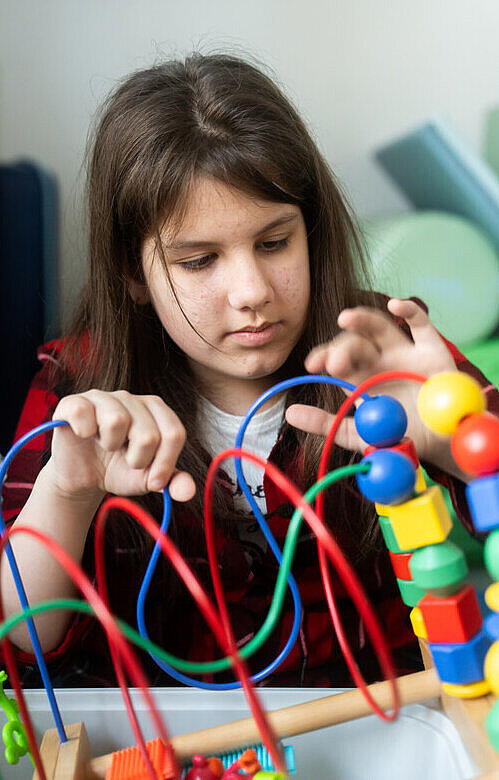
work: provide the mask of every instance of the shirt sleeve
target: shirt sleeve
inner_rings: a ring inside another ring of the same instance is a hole
[[[51,420],[55,409],[61,397],[57,389],[64,376],[58,361],[62,342],[55,341],[40,348],[37,354],[42,366],[33,379],[24,403],[14,437],[14,443],[31,430],[43,423]],[[1,493],[3,520],[8,527],[19,514],[28,498],[39,472],[50,456],[52,432],[48,431],[29,441],[15,456],[8,469]],[[59,646],[45,655],[47,664],[63,655],[69,647],[76,643],[90,620],[89,616],[74,615],[64,639]],[[14,648],[17,660],[22,664],[33,664],[36,659],[33,655]]]

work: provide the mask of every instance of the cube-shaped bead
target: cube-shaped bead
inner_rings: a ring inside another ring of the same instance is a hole
[[[490,640],[483,631],[479,631],[468,642],[456,643],[428,643],[435,667],[441,681],[459,685],[465,685],[483,680],[484,676],[483,668],[486,655],[490,645]]]
[[[403,602],[408,606],[415,607],[425,595],[425,590],[416,585],[413,580],[409,580],[397,579],[397,581]]]
[[[398,544],[397,540],[394,533],[389,519],[383,516],[379,516],[379,522],[381,531],[386,545],[389,551],[395,553],[401,553],[402,551]]]
[[[416,469],[419,465],[419,461],[413,440],[408,437],[404,437],[401,441],[394,445],[383,448],[399,452],[400,452],[410,458]],[[376,450],[377,448],[371,445],[368,445],[362,454],[367,455]]]
[[[383,506],[384,516],[388,517],[399,546],[402,551],[406,551],[445,541],[452,527],[452,521],[449,514],[440,488],[436,485],[430,487],[421,494],[410,500],[398,505]],[[378,513],[381,507],[376,505]]]
[[[419,607],[415,607],[411,610],[410,615],[411,625],[416,636],[422,638],[427,639],[427,634],[423,618],[421,611]]]
[[[396,553],[389,551],[389,554],[395,576],[399,579],[406,580],[412,580],[413,578],[409,566],[409,562],[413,552],[400,553]]]
[[[466,486],[466,494],[472,517],[474,526],[477,531],[488,531],[499,527],[499,473],[495,473],[472,481]]]
[[[423,597],[418,605],[422,613],[429,641],[435,643],[441,642],[446,643],[467,642],[482,626],[483,621],[477,597],[473,586],[467,584],[456,593],[446,598],[437,598],[429,594]]]
[[[420,548],[413,553],[410,559],[409,567],[413,580],[422,588],[437,595],[442,595],[442,588],[449,594],[459,589],[460,584],[468,571],[465,555],[462,550],[450,541],[446,541],[440,544]]]

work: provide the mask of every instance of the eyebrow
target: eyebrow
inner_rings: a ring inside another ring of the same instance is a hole
[[[204,240],[186,240],[188,241],[175,242],[163,245],[164,249],[169,250],[179,250],[195,248],[210,247],[217,243],[216,241]],[[276,227],[279,227],[290,223],[298,219],[298,214],[294,213],[290,213],[277,218],[266,225],[254,236],[256,238]]]

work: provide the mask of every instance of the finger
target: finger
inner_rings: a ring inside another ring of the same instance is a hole
[[[103,449],[110,452],[117,451],[125,445],[128,437],[128,432],[132,422],[132,417],[121,401],[113,394],[98,390],[91,390],[81,395],[93,404],[98,429],[96,438]]]
[[[440,348],[442,345],[442,341],[437,331],[433,325],[427,313],[413,301],[404,299],[393,298],[388,301],[387,306],[388,310],[395,316],[404,319],[407,323],[410,329],[415,344],[431,346],[436,343]]]
[[[126,446],[125,460],[130,467],[136,469],[144,469],[150,466],[155,456],[161,441],[161,434],[155,418],[140,396],[135,396],[125,391],[118,391],[112,395],[119,400],[130,415],[131,421],[128,431]]]
[[[184,427],[177,416],[159,397],[153,396],[143,397],[144,402],[153,416],[160,432],[160,441],[155,453],[154,458],[150,466],[147,484],[149,490],[155,490],[162,489],[170,480],[175,471],[176,463],[184,445],[186,436]]]
[[[360,335],[372,342],[380,352],[399,346],[401,343],[408,342],[408,338],[387,314],[379,310],[362,307],[343,310],[338,317],[338,324],[343,330]]]
[[[308,371],[327,371],[328,374],[342,379],[354,381],[358,377],[364,378],[364,374],[378,365],[380,356],[378,349],[372,341],[356,334],[350,333],[342,333],[330,343],[319,348],[309,355],[305,362],[305,366]]]
[[[326,436],[334,420],[334,416],[325,411],[317,407],[301,404],[293,404],[286,409],[285,417],[288,423],[306,432]]]
[[[288,423],[306,432],[326,436],[337,416],[328,413],[316,407],[299,404],[292,404],[286,411],[286,419]],[[341,422],[336,433],[335,440],[335,444],[345,449],[362,453],[366,445],[357,433],[353,418],[347,416]]]
[[[53,416],[53,420],[60,420],[68,422],[73,433],[80,438],[85,439],[95,436],[98,432],[98,426],[94,406],[90,400],[81,395],[70,395],[65,397],[60,401],[55,410]],[[64,427],[54,430],[54,435],[59,435],[64,433]]]
[[[172,477],[168,485],[171,497],[174,501],[184,502],[190,500],[196,494],[196,486],[191,475],[186,472],[176,471]]]

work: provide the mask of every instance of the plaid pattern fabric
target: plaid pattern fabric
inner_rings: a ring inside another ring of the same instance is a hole
[[[299,639],[288,658],[264,685],[350,686],[352,681],[342,657],[331,623],[319,575],[315,538],[303,527],[296,550],[293,572],[299,586],[304,608]],[[250,567],[244,545],[236,539],[218,538],[220,568],[236,638],[239,643],[244,643],[257,633],[268,610],[278,567],[270,551]],[[421,668],[420,657],[408,617],[409,610],[401,600],[387,552],[375,549],[355,567],[385,630],[399,675]],[[151,586],[146,615],[151,637],[176,655],[193,660],[209,660],[220,655],[216,643],[188,595],[180,595],[167,609],[159,571]],[[75,615],[61,646],[46,655],[55,685],[116,685],[104,634],[95,621]],[[51,417],[59,399],[56,387],[63,374],[56,368],[62,344],[56,340],[38,350],[42,366],[29,391],[16,432],[16,439]],[[39,471],[49,456],[51,433],[31,441],[12,463],[1,492],[5,522],[12,521],[21,510]],[[116,614],[135,626],[134,610],[143,572],[136,565],[136,549],[108,550],[106,558],[111,604]],[[360,668],[368,681],[379,679],[379,671],[363,624],[340,582],[333,574],[333,584],[345,630]],[[293,509],[286,498],[269,480],[264,479],[268,523],[281,549]],[[254,674],[276,656],[289,634],[293,618],[292,602],[288,596],[281,621],[263,648],[251,658],[250,667]],[[431,477],[448,489],[458,516],[469,531],[472,527],[462,483],[427,464],[423,464]],[[450,342],[446,342],[459,368],[474,377],[486,393],[490,411],[499,415],[499,392]],[[297,455],[283,450],[279,441],[269,457],[293,479],[296,474]],[[41,684],[32,656],[18,650],[17,656],[24,669],[23,684],[34,686]],[[172,681],[143,653],[141,659],[153,685],[171,685]],[[347,512],[358,512],[362,498],[351,481],[348,493]],[[339,531],[336,539],[348,556],[355,552],[356,540]],[[199,555],[189,561],[201,578],[206,580],[207,566],[206,556]],[[87,542],[84,564],[91,571],[92,531]],[[216,682],[231,680],[230,674],[220,674],[213,678]],[[193,521],[184,511],[186,525]]]

